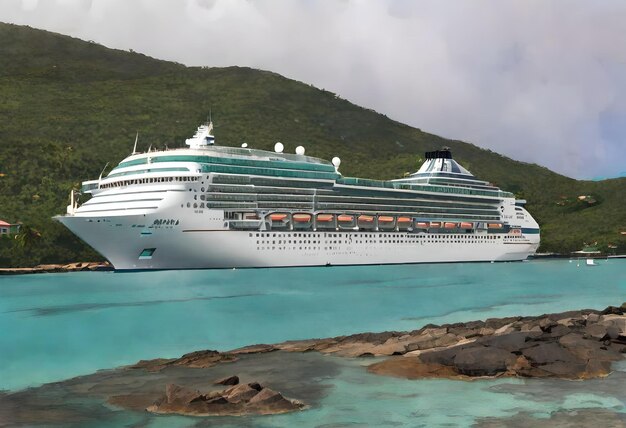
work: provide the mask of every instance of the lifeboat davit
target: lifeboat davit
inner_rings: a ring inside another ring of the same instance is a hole
[[[311,221],[311,215],[309,214],[294,214],[292,217],[294,222],[301,223],[307,223]]]

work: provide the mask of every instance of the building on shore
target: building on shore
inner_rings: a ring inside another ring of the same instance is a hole
[[[18,224],[12,224],[3,220],[0,219],[0,237],[3,236],[9,236],[16,235],[19,231],[20,225]]]

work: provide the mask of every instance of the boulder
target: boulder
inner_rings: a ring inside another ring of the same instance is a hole
[[[558,361],[565,362],[576,362],[580,360],[566,349],[553,342],[549,342],[547,343],[540,343],[535,346],[528,348],[522,350],[523,355],[533,363],[541,365],[553,363]]]
[[[590,323],[594,323],[598,321],[599,319],[599,314],[593,313],[591,313],[587,315],[587,322]]]
[[[557,326],[559,324],[553,320],[548,317],[541,319],[538,324],[538,325],[543,332],[550,332],[552,328]]]
[[[506,371],[508,367],[513,366],[517,360],[517,356],[505,350],[497,348],[490,348],[482,347],[474,347],[460,350],[456,355],[453,362],[456,369],[459,373],[471,376],[493,376]]]
[[[240,384],[225,390],[222,395],[230,402],[235,403],[242,401],[248,401],[252,398],[259,393],[259,390],[249,384]],[[253,385],[255,386],[259,384]]]
[[[587,325],[584,330],[585,336],[594,339],[601,341],[605,340],[609,337],[607,333],[607,326],[601,324],[595,323],[596,324]]]
[[[519,351],[526,343],[529,337],[526,332],[512,332],[508,334],[496,336],[489,336],[478,339],[477,342],[485,346],[502,349],[510,352]]]
[[[601,315],[612,314],[618,315],[622,315],[624,314],[624,310],[621,306],[619,307],[613,306],[609,306],[600,313]]]
[[[454,344],[458,342],[459,338],[453,334],[447,333],[441,336],[431,336],[427,335],[418,337],[415,341],[409,343],[405,346],[405,350],[409,352],[417,350],[422,350],[441,347],[446,347]]]
[[[214,382],[215,385],[235,385],[239,384],[239,377],[235,375],[231,376],[230,376],[219,379]]]

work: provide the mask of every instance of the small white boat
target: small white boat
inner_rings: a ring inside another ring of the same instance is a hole
[[[586,266],[597,266],[600,264],[596,263],[595,263],[594,259],[589,258],[587,259],[586,260]]]

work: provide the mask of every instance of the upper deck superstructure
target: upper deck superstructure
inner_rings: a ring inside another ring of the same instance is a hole
[[[338,170],[339,164],[303,155],[304,149],[295,154],[241,148],[216,146],[210,124],[199,127],[193,138],[187,140],[188,148],[134,154],[126,158],[105,177],[84,183],[83,192],[94,196],[79,207],[72,205],[60,220],[87,242],[111,260],[116,267],[124,269],[191,267],[285,266],[291,265],[405,263],[430,261],[509,260],[522,259],[535,250],[539,241],[539,227],[523,207],[517,206],[513,195],[475,177],[453,159],[449,150],[427,152],[426,161],[416,173],[398,180],[384,181],[343,177]],[[271,246],[262,239],[253,239],[255,245],[243,251],[234,251],[227,260],[208,256],[164,264],[155,257],[168,252],[168,246],[156,245],[160,238],[167,236],[173,249],[173,240],[188,243],[178,252],[195,254],[198,249],[194,240],[199,232],[216,245],[226,245],[267,234],[281,234],[282,239],[272,239]],[[392,245],[403,240],[425,242],[420,245],[445,242],[468,251],[468,258],[462,252],[452,257],[401,250],[401,256],[388,261],[388,253],[404,247]],[[108,230],[128,234],[124,240],[134,243],[122,256],[117,245],[106,244],[107,237],[94,233],[99,223],[113,225]],[[471,244],[493,242],[496,246],[489,252],[472,254]],[[518,243],[517,248],[503,246],[508,241]],[[345,239],[330,239],[339,231]],[[382,255],[370,254],[377,245]],[[355,250],[363,242],[369,250]],[[303,235],[295,239],[288,239],[292,234]],[[397,239],[384,239],[392,233]]]

